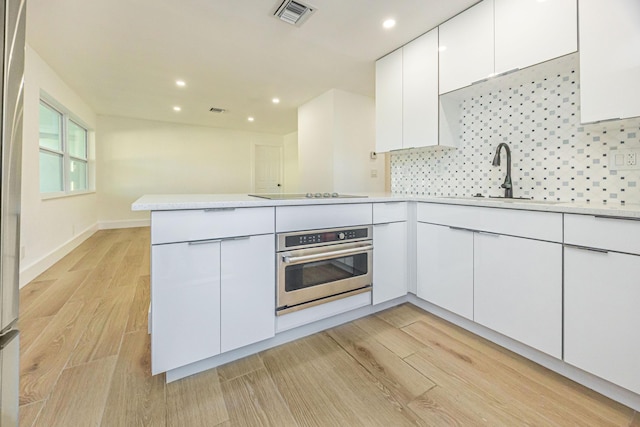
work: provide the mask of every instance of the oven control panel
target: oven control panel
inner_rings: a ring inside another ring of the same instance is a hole
[[[325,244],[335,242],[365,239],[369,238],[369,227],[363,227],[363,228],[315,231],[299,233],[293,233],[285,236],[285,248],[292,248],[302,246]]]

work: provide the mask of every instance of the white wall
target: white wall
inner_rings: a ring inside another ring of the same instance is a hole
[[[382,155],[376,160],[370,160],[370,153],[375,151],[375,99],[339,90],[334,90],[334,107],[335,111],[334,126],[334,147],[333,158],[334,190],[341,193],[358,192],[382,192],[385,188],[385,174],[384,159]],[[377,177],[372,177],[372,170],[376,173]]]
[[[298,156],[298,132],[293,132],[284,136],[283,146],[284,154],[284,193],[297,193],[301,191],[299,185]]]
[[[41,90],[69,110],[84,124],[94,131],[96,124],[96,115],[92,110],[40,57],[34,50],[27,46],[25,64],[23,148],[21,226],[21,244],[24,256],[21,260],[20,286],[23,286],[67,253],[95,231],[97,222],[96,193],[45,200],[41,198],[39,187],[39,102]],[[91,150],[94,144],[91,138]]]
[[[299,187],[302,192],[324,192],[333,190],[333,159],[332,155],[333,149],[334,98],[332,90],[317,97],[298,108],[298,151],[299,173]]]
[[[319,192],[335,191],[340,192],[382,192],[385,188],[385,168],[382,156],[376,160],[370,160],[369,153],[375,150],[375,100],[371,98],[339,90],[333,89],[308,102],[298,109],[298,153],[300,189],[304,191]],[[377,177],[371,177],[371,169],[377,171]]]
[[[97,137],[98,191],[98,203],[99,221],[102,228],[133,226],[148,224],[149,212],[131,212],[131,203],[144,194],[225,193],[250,193],[253,188],[253,148],[255,144],[283,146],[283,136],[248,132],[108,116],[98,116],[99,133]]]

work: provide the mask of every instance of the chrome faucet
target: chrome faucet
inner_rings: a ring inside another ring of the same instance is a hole
[[[506,143],[500,143],[497,147],[495,155],[492,162],[492,166],[500,166],[500,151],[502,147],[504,147],[507,155],[507,169],[506,176],[504,182],[500,187],[505,189],[505,198],[513,198],[513,192],[511,174],[511,151],[509,147]]]

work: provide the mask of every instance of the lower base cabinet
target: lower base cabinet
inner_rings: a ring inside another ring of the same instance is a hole
[[[394,223],[376,224],[373,228],[373,240],[374,244],[373,261],[373,305],[377,304],[407,295],[408,279],[407,270],[408,266],[407,257],[407,222],[396,222]]]
[[[474,321],[480,324],[559,359],[562,358],[562,244],[487,233],[474,233]]]
[[[611,252],[597,252],[581,248],[565,247],[564,253],[565,267],[564,348],[564,358],[565,362],[612,382],[635,393],[640,394],[640,335],[637,328],[640,323],[640,256]]]
[[[152,330],[151,338],[152,374],[162,373],[215,355],[220,354],[220,261],[221,241],[205,241],[198,244],[176,243],[151,246],[151,274],[152,278],[151,299],[152,310],[151,314]]]
[[[473,321],[473,243],[474,235],[473,231],[456,229],[446,226],[423,223],[417,223],[417,296],[445,309]]]
[[[274,235],[262,235],[242,238],[222,242],[221,265],[221,353],[232,350],[275,336],[275,263],[274,254],[275,242]]]
[[[151,331],[152,374],[164,372],[275,336],[275,290],[274,234],[234,238],[152,245]]]

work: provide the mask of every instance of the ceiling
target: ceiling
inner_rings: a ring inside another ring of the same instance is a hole
[[[335,88],[373,97],[375,60],[409,41],[473,4],[478,0],[301,0],[317,9],[299,28],[271,16],[282,0],[29,0],[27,13],[27,42],[97,114],[129,117],[171,122],[282,134],[297,130],[297,107],[330,89]],[[390,30],[382,29],[382,22],[389,17],[395,18],[398,24]],[[209,113],[210,106],[229,110],[222,114]],[[174,82],[183,79],[187,85],[180,89]],[[274,96],[282,100],[277,106],[272,103]],[[173,106],[181,106],[181,112],[173,112]]]

